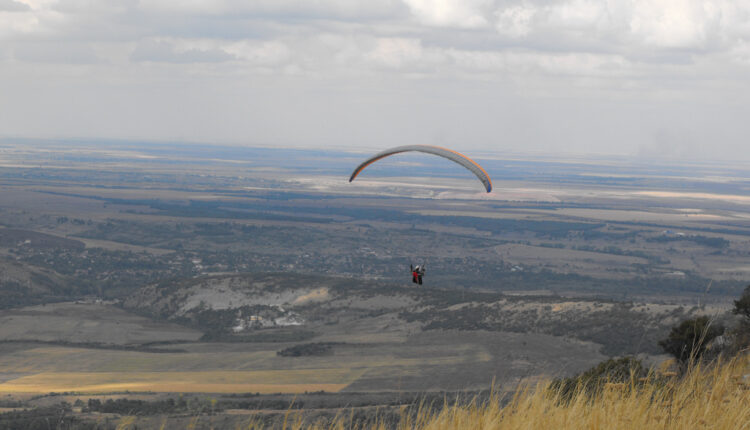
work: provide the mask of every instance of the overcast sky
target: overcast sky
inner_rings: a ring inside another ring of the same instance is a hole
[[[306,0],[211,1],[197,0],[0,0],[0,136],[105,138],[210,142],[262,146],[373,149],[402,144],[441,144],[468,151],[536,151],[619,154],[647,157],[750,158],[750,1],[630,0]]]

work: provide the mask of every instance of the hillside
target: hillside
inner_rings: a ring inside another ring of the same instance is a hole
[[[148,285],[123,301],[124,308],[156,317],[181,322],[215,335],[238,336],[264,332],[270,333],[283,327],[303,328],[322,334],[344,324],[380,327],[386,319],[390,327],[401,326],[424,332],[451,330],[525,333],[561,336],[599,344],[603,353],[609,355],[661,353],[656,344],[678,320],[707,309],[648,303],[629,303],[591,299],[574,299],[551,296],[520,296],[489,292],[447,290],[427,287],[415,288],[341,278],[283,273],[223,274],[169,281]]]

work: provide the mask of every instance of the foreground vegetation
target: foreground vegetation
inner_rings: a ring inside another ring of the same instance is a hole
[[[71,429],[202,428],[230,428],[254,430],[268,428],[301,429],[430,429],[536,429],[543,428],[566,429],[630,429],[634,428],[687,429],[750,429],[750,356],[745,353],[732,360],[691,366],[681,377],[652,374],[640,379],[635,371],[625,383],[601,381],[594,389],[583,383],[571,394],[553,380],[507,392],[496,391],[484,400],[467,401],[447,399],[437,404],[424,401],[413,406],[403,407],[399,413],[386,408],[379,412],[362,414],[355,408],[340,413],[334,417],[311,417],[306,410],[291,409],[282,416],[272,417],[257,415],[252,417],[232,415],[221,417],[211,413],[191,416],[182,414],[152,417],[125,415],[119,419],[104,419],[79,418],[58,410],[49,410],[49,420],[45,420],[39,411],[5,413],[0,428],[47,428],[48,421],[57,422],[57,428]]]
[[[533,388],[521,388],[510,396],[495,393],[485,402],[473,402],[436,409],[422,405],[414,413],[403,412],[396,423],[389,423],[383,420],[372,423],[356,423],[350,416],[342,415],[331,423],[307,423],[294,417],[287,417],[291,428],[301,429],[344,428],[453,429],[529,429],[550,428],[561,429],[600,428],[657,428],[674,429],[701,428],[734,429],[750,428],[750,387],[747,378],[749,360],[747,355],[728,362],[708,366],[697,364],[689,369],[683,377],[666,379],[653,374],[645,378],[632,377],[627,383],[602,382],[597,390],[592,391],[581,385],[571,397],[552,382],[541,383]],[[264,428],[261,423],[248,423],[246,428]]]
[[[394,407],[341,409],[334,417],[327,410],[289,407],[286,413],[271,415],[265,414],[239,415],[214,411],[213,405],[206,406],[202,412],[176,408],[178,403],[169,403],[169,415],[145,416],[126,412],[140,409],[135,403],[122,401],[98,405],[90,411],[120,412],[120,417],[103,414],[95,422],[58,412],[57,418],[64,429],[122,429],[149,428],[174,429],[191,428],[195,429],[226,428],[255,430],[273,428],[301,430],[344,429],[411,429],[439,430],[444,429],[619,429],[697,429],[750,429],[750,356],[745,352],[732,360],[715,362],[707,365],[696,362],[680,376],[652,372],[643,377],[638,366],[621,382],[623,374],[611,373],[594,384],[582,374],[577,387],[571,392],[568,386],[557,381],[546,381],[508,391],[497,390],[487,396],[479,396],[471,400],[460,397],[447,397],[436,402],[427,397],[408,406]],[[20,428],[45,428],[32,425],[40,422],[37,409],[34,418],[23,420],[24,413],[16,413],[17,422],[6,414],[6,421],[0,420],[0,428],[17,428],[14,424],[32,424]]]
[[[273,428],[302,430],[335,429],[422,429],[429,430],[452,429],[533,429],[547,428],[562,429],[651,429],[746,429],[750,427],[750,356],[745,352],[732,360],[715,362],[709,365],[698,363],[691,366],[680,376],[667,376],[653,372],[641,378],[636,367],[624,383],[615,376],[610,380],[601,378],[594,387],[582,380],[572,393],[555,381],[548,381],[506,392],[497,390],[488,396],[471,400],[448,398],[438,402],[422,401],[396,409],[385,407],[379,410],[346,409],[334,416],[316,414],[309,410],[290,407],[285,414],[274,416],[259,414],[253,416],[213,413],[213,405],[207,405],[202,412],[192,415],[185,403],[167,402],[171,414],[156,416],[131,415],[123,409],[139,410],[134,402],[107,402],[108,409],[102,404],[89,402],[89,411],[118,412],[125,415],[76,416],[65,410],[52,408],[6,413],[0,421],[0,429],[31,428],[47,428],[49,422],[57,423],[56,428],[79,429],[191,428],[195,429],[226,428],[255,430]]]

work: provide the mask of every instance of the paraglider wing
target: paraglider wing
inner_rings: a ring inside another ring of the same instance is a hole
[[[464,155],[449,149],[435,146],[425,145],[406,145],[385,150],[369,158],[362,163],[355,169],[350,178],[349,182],[353,181],[361,171],[374,162],[386,157],[403,152],[416,151],[441,156],[457,163],[469,170],[483,183],[488,193],[492,190],[491,179],[484,169],[478,164]]]

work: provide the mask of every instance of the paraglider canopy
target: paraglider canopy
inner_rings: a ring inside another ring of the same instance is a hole
[[[491,179],[485,170],[477,163],[464,155],[449,149],[436,146],[426,145],[408,145],[391,148],[374,155],[363,162],[357,167],[351,175],[349,182],[352,182],[359,174],[364,169],[372,163],[388,156],[404,152],[415,151],[441,156],[457,163],[469,170],[482,182],[487,192],[491,192],[492,188]]]

